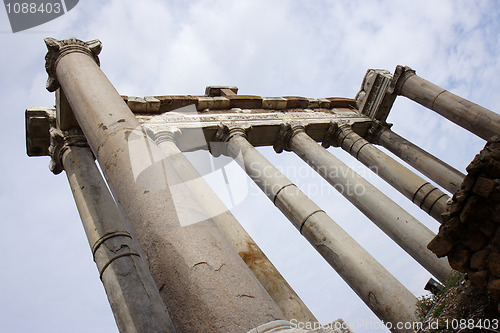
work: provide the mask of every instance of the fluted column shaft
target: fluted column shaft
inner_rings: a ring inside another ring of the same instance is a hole
[[[141,257],[124,219],[117,207],[94,161],[92,153],[88,147],[82,147],[68,146],[62,157],[62,161],[89,243],[112,309],[118,328],[120,332],[175,332],[174,328],[166,308],[160,297],[158,290],[145,262]]]
[[[176,211],[183,210],[196,214],[196,207],[174,205],[168,183],[164,176],[161,151],[145,133],[138,121],[96,63],[95,42],[90,44],[75,40],[60,41],[46,39],[49,50],[46,63],[50,77],[48,87],[52,90],[57,83],[62,87],[73,112],[97,159],[119,206],[130,223],[164,302],[168,309],[175,327],[179,332],[232,332],[249,330],[261,324],[277,319],[285,319],[282,313],[217,227],[211,220],[206,220],[184,227],[180,225]]]
[[[434,111],[485,140],[489,140],[493,135],[499,135],[500,131],[500,115],[491,111],[468,100],[458,96],[416,75],[414,71],[405,67],[396,85],[396,92],[400,95],[407,97],[428,108]]]
[[[175,142],[175,137],[182,134],[175,128],[169,128],[155,131],[156,142],[167,158],[172,170],[183,184],[191,191],[193,197],[186,200],[192,200],[202,207],[207,214],[215,223],[248,266],[259,281],[279,307],[287,319],[294,319],[300,322],[316,322],[317,320],[300,298],[255,242],[207,183],[196,169],[178,148]]]
[[[333,134],[335,143],[340,146],[358,160],[386,181],[414,203],[433,217],[441,224],[442,220],[441,214],[445,213],[447,206],[447,201],[450,197],[437,188],[384,153],[352,130],[350,126],[346,124],[341,124]],[[338,124],[332,124],[334,128]]]
[[[425,175],[452,194],[456,192],[464,179],[465,175],[446,163],[424,150],[387,128],[382,128],[377,136],[374,143],[381,145]]]
[[[380,319],[394,323],[404,321],[415,321],[415,306],[416,298],[381,265],[322,210],[253,147],[246,139],[242,130],[237,128],[232,128],[224,135],[220,135],[228,144],[226,153],[234,158],[242,157],[246,172],[269,198],[338,273],[345,281]]]
[[[436,236],[425,226],[375,187],[322,147],[309,137],[302,128],[292,128],[293,133],[289,140],[289,147],[335,188],[411,256],[440,281],[444,282],[452,271],[447,261],[437,257],[425,247]]]

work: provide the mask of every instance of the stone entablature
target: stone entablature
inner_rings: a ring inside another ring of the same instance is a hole
[[[354,108],[354,100],[346,98],[334,98],[316,99],[300,97],[267,97],[240,95],[234,95],[229,97],[219,96],[175,96],[135,97],[122,95],[123,99],[140,122],[147,128],[157,130],[166,124],[187,130],[178,138],[177,143],[181,150],[186,151],[192,149],[189,144],[189,129],[202,129],[206,138],[213,138],[221,121],[241,124],[246,123],[253,128],[248,140],[255,146],[266,146],[273,145],[282,124],[287,121],[300,120],[307,126],[307,132],[316,142],[321,142],[324,138],[332,120],[345,122],[352,125],[354,130],[363,136],[373,124],[373,120],[357,112]],[[48,135],[49,127],[56,127],[56,118],[61,123],[60,118],[71,119],[63,123],[68,127],[77,126],[76,120],[72,120],[71,110],[65,110],[70,107],[60,99],[55,108],[47,107],[39,107],[27,109],[26,116],[27,152],[29,156],[49,156],[48,149],[50,142]]]

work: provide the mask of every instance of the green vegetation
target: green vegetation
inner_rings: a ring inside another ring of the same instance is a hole
[[[439,303],[443,297],[443,296],[447,294],[449,290],[459,285],[461,282],[465,280],[465,273],[455,272],[450,275],[446,281],[442,290],[436,295],[432,294],[422,296],[418,299],[416,315],[418,320],[423,321],[427,318],[429,314],[432,310],[432,318],[438,318],[447,304],[444,302],[440,304]]]

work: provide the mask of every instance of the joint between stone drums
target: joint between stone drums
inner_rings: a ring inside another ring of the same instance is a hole
[[[309,214],[303,221],[300,226],[299,230],[300,234],[302,234],[302,230],[304,225],[305,225],[309,218],[313,216],[313,215],[317,213],[322,212],[326,214],[326,212],[324,210],[320,209],[318,210],[316,210]]]
[[[102,277],[106,269],[116,260],[123,257],[130,256],[135,256],[140,257],[140,254],[133,252],[127,252],[129,253],[124,253],[116,256],[110,259],[103,267],[99,273],[99,277],[102,281]]]
[[[370,145],[370,142],[366,141],[368,142],[364,142],[362,146],[357,150],[355,158],[359,160],[359,156],[361,149],[368,145]],[[365,138],[360,138],[363,139]]]
[[[273,203],[276,207],[276,200],[280,192],[284,189],[290,186],[295,186],[296,188],[296,185],[292,183],[285,185],[280,188],[276,193],[273,198]]]
[[[415,192],[413,195],[412,200],[413,203],[415,203],[415,199],[417,195],[423,187],[427,185],[427,184],[431,184],[428,182],[426,182],[420,186]]]
[[[128,237],[132,239],[132,237],[129,232],[123,231],[116,231],[118,232],[114,232],[108,233],[99,238],[92,247],[92,252],[94,260],[95,262],[95,254],[100,246],[101,245],[106,241],[112,238],[121,236]]]
[[[427,199],[431,193],[435,191],[435,190],[439,190],[435,187],[429,191],[422,199],[421,203],[419,205],[420,208],[423,209],[424,204]],[[431,211],[427,212],[430,213],[430,212]]]
[[[448,196],[444,193],[440,195],[432,204],[429,209],[428,213],[431,214],[433,208],[436,203],[442,198]]]

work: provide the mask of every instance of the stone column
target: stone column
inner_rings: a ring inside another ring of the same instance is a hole
[[[428,108],[433,110],[451,121],[486,140],[500,133],[500,115],[456,95],[416,75],[414,70],[408,67],[398,66],[395,71],[393,85],[397,94],[407,97]]]
[[[381,145],[441,186],[453,195],[458,190],[465,176],[465,175],[446,163],[409,141],[399,135],[386,127],[381,127],[375,130],[373,143]]]
[[[425,247],[436,236],[425,226],[389,198],[374,186],[318,144],[305,133],[304,126],[289,124],[282,127],[275,150],[279,152],[283,150],[292,150],[307,163],[345,197],[411,256],[440,281],[444,282],[451,273],[451,269],[446,261],[437,257]]]
[[[380,319],[391,323],[414,321],[416,298],[380,264],[339,226],[322,210],[266,159],[246,140],[245,130],[239,127],[221,126],[215,140],[227,143],[223,151],[216,151],[211,147],[212,153],[216,155],[223,153],[237,159],[242,158],[246,172],[269,198],[338,273],[345,281]]]
[[[386,181],[392,186],[433,217],[441,224],[442,220],[441,214],[446,213],[447,201],[450,197],[437,188],[396,161],[363,138],[352,130],[350,125],[345,124],[332,123],[327,135],[323,143],[323,147],[328,148],[330,140],[333,145],[341,147]]]
[[[178,148],[175,142],[176,137],[182,134],[178,128],[165,126],[160,129],[154,131],[155,140],[167,158],[170,174],[169,178],[184,186],[186,190],[192,193],[192,197],[186,197],[187,200],[192,200],[193,204],[200,205],[206,213],[206,218],[211,218],[223,233],[227,239],[252,271],[259,281],[279,307],[287,319],[294,319],[300,322],[317,322],[317,320],[288,283],[241,225],[202,177],[196,169]]]
[[[120,332],[175,332],[169,315],[145,262],[141,257],[124,219],[117,207],[95,163],[92,153],[86,144],[85,137],[77,131],[65,132],[51,129],[51,168],[55,173],[65,170],[95,261],[118,327]]]
[[[180,332],[232,332],[249,330],[261,324],[285,317],[211,219],[183,227],[179,223],[176,210],[185,210],[195,215],[197,207],[189,207],[173,204],[169,187],[164,175],[163,156],[156,144],[147,136],[139,123],[113,86],[99,68],[97,56],[101,47],[100,41],[83,42],[76,39],[60,41],[47,38],[46,43],[49,51],[46,57],[46,66],[49,76],[47,87],[50,91],[57,89],[59,85],[63,88],[69,104],[99,163],[118,205],[125,215],[131,226],[175,327]]]

